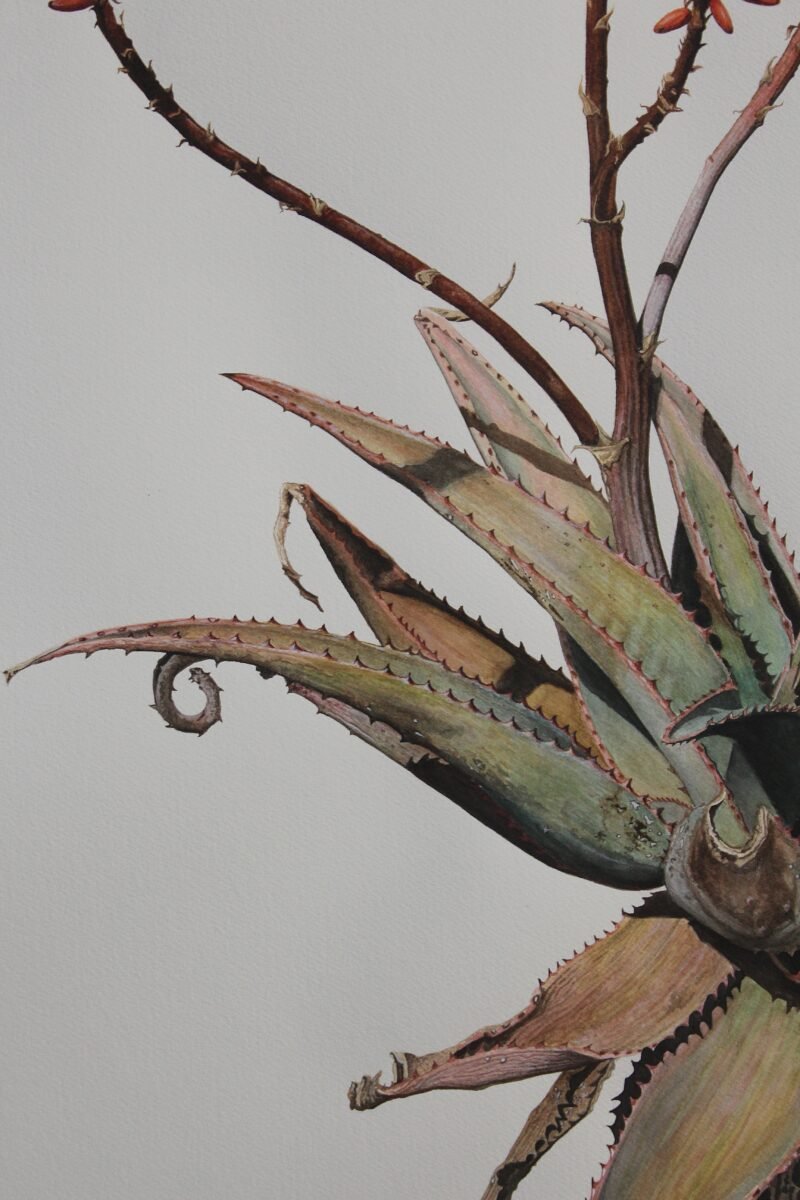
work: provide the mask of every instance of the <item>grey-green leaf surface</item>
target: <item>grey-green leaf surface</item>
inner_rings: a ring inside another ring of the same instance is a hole
[[[515,388],[447,321],[429,310],[422,310],[415,320],[462,414],[477,447],[486,464],[511,480],[518,481],[531,494],[545,499],[552,507],[564,511],[577,524],[587,523],[595,536],[612,538],[612,525],[607,502],[596,490],[558,440]]]
[[[498,807],[529,834],[545,860],[563,870],[611,885],[641,888],[660,884],[669,838],[668,831],[642,801],[578,748],[563,730],[534,711],[422,656],[370,645],[354,638],[269,623],[193,619],[124,627],[79,637],[10,671],[9,678],[29,665],[72,654],[89,654],[102,649],[172,653],[246,663],[344,703],[398,732],[405,740],[426,747],[487,792]]]
[[[483,548],[529,591],[611,679],[657,741],[673,714],[726,682],[729,675],[705,634],[691,620],[674,597],[655,580],[545,502],[527,494],[521,486],[499,477],[458,451],[420,433],[413,433],[374,415],[271,381],[248,375],[232,375],[243,388],[255,391],[325,430],[372,465],[402,483]],[[696,803],[708,803],[719,791],[719,778],[702,752],[684,752],[678,747],[664,749]]]
[[[792,558],[751,478],[744,468],[736,450],[699,399],[660,358],[654,356],[652,365],[657,387],[654,419],[662,442],[684,528],[694,551],[697,570],[713,621],[716,615],[708,595],[719,600],[728,622],[737,633],[754,666],[748,673],[744,654],[728,654],[739,686],[749,704],[764,697],[758,682],[765,675],[774,682],[786,666],[800,618],[800,583]],[[576,306],[547,303],[545,307],[588,336],[598,351],[613,364],[610,334],[605,322]],[[718,630],[724,642],[728,630]]]

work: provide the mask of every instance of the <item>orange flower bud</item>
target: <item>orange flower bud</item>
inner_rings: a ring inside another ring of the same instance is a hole
[[[722,0],[710,0],[709,5],[710,12],[719,26],[727,33],[732,33],[734,28],[732,20],[728,11]]]
[[[669,32],[682,27],[688,24],[690,19],[690,10],[686,7],[680,7],[666,14],[654,25],[654,32],[659,33]]]

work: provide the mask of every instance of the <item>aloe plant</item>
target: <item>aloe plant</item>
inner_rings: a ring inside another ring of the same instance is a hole
[[[71,639],[7,672],[69,655],[116,649],[157,654],[153,703],[169,725],[202,734],[219,719],[220,693],[200,662],[240,662],[287,681],[288,688],[522,850],[556,869],[604,885],[654,893],[599,940],[553,970],[520,1012],[433,1054],[395,1054],[392,1081],[368,1074],[350,1087],[350,1107],[363,1110],[436,1089],[480,1089],[541,1074],[557,1076],[488,1186],[487,1198],[509,1197],[547,1149],[589,1113],[616,1060],[638,1055],[615,1110],[613,1148],[591,1195],[606,1200],[702,1196],[710,1200],[797,1195],[799,1051],[800,803],[794,771],[800,663],[800,578],[759,492],[715,417],[660,357],[658,340],[667,300],[703,210],[722,170],[764,120],[800,64],[800,33],[795,30],[703,173],[666,250],[639,318],[627,282],[617,176],[625,160],[678,107],[710,18],[730,33],[731,16],[718,1],[690,3],[657,22],[657,31],[687,30],[655,100],[623,136],[611,136],[607,100],[607,51],[613,16],[602,0],[587,3],[586,72],[581,94],[589,141],[591,186],[590,231],[606,317],[558,301],[545,307],[587,337],[614,370],[617,414],[609,434],[535,348],[497,314],[498,293],[482,303],[437,270],[276,176],[197,123],[143,62],[110,4],[52,3],[65,10],[91,7],[123,70],[190,144],[309,219],[343,235],[436,294],[449,309],[425,307],[415,321],[473,437],[477,457],[367,411],[256,375],[234,372],[231,381],[325,431],[362,460],[405,487],[492,558],[555,621],[566,665],[558,670],[428,589],[309,485],[286,485],[276,530],[284,572],[313,603],[285,548],[291,506],[298,505],[336,573],[375,636],[373,641],[272,621],[191,618],[112,627]],[[528,403],[462,332],[467,315],[497,340],[558,407],[602,469],[596,484]],[[647,467],[651,424],[663,451],[679,514],[669,566],[661,549]],[[187,669],[205,694],[205,708],[195,717],[184,715],[171,696],[174,680]]]

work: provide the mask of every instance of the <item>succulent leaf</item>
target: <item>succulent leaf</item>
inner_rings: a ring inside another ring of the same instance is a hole
[[[503,1162],[494,1172],[481,1200],[509,1200],[519,1185],[548,1150],[591,1112],[601,1089],[613,1069],[611,1061],[564,1071],[558,1076],[544,1098],[529,1115],[521,1131]]]
[[[791,628],[778,603],[756,545],[724,480],[707,449],[687,420],[686,409],[679,409],[670,392],[662,383],[656,403],[655,419],[670,472],[683,524],[692,545],[704,591],[720,602],[730,622],[738,632],[755,661],[763,660],[770,678],[775,681],[790,657],[792,643]],[[740,689],[753,702],[760,693],[758,672],[745,677],[740,669],[736,677]]]
[[[403,650],[415,650],[479,681],[537,710],[569,731],[578,743],[597,757],[603,757],[568,678],[542,660],[534,658],[480,621],[453,607],[409,576],[383,549],[372,542],[307,485],[292,485],[292,497],[300,504],[309,525],[343,585],[382,644]]]
[[[669,730],[669,736],[675,740],[720,736],[727,739],[740,749],[768,798],[768,804],[796,834],[800,836],[800,780],[797,769],[797,748],[800,735],[800,708],[793,706],[766,706],[747,708],[741,706],[736,692],[724,692],[716,696],[712,696],[680,717]]]
[[[657,740],[674,713],[727,682],[727,672],[702,630],[693,623],[676,600],[658,582],[543,501],[528,495],[521,486],[499,477],[461,453],[426,436],[402,429],[384,419],[254,375],[231,375],[243,388],[255,391],[330,433],[363,459],[406,486],[488,552],[536,598],[609,677]],[[665,752],[697,804],[709,802],[719,789],[719,778],[704,756],[676,753],[677,747],[665,747]]]
[[[664,756],[662,747],[656,745],[630,706],[618,690],[574,640],[562,635],[562,647],[596,737],[622,776],[627,779],[632,790],[638,794],[659,798],[659,812],[663,820],[670,824],[680,819],[691,802],[679,778]]]
[[[613,538],[611,519],[607,503],[550,431],[511,384],[451,325],[430,310],[422,310],[415,320],[461,412],[484,462],[511,480],[518,481],[532,495],[546,499],[551,506],[565,512],[577,525],[586,523],[598,538]]]
[[[104,630],[75,639],[10,671],[9,678],[27,666],[66,655],[108,649],[180,654],[249,664],[356,709],[440,757],[486,792],[495,805],[528,833],[541,858],[566,871],[612,885],[637,888],[660,884],[669,837],[666,829],[644,804],[574,743],[567,733],[540,713],[417,654],[373,646],[353,638],[271,623],[191,619]]]
[[[359,710],[341,701],[299,684],[287,683],[288,690],[311,702],[321,714],[334,720],[350,733],[401,766],[427,786],[432,788],[510,843],[534,857],[546,859],[539,841],[474,780],[425,748],[403,739],[402,735],[388,724],[371,718]]]
[[[745,1200],[758,1193],[797,1151],[797,1097],[800,1090],[800,1009],[789,1009],[753,980],[745,978],[739,991],[727,1002],[727,1012],[717,1008],[711,1026],[672,1047],[657,1066],[636,1073],[626,1099],[632,1110],[620,1123],[619,1142],[592,1193],[592,1200],[652,1200],[655,1180],[659,1195],[674,1197],[701,1197],[705,1200]]]
[[[358,1108],[375,1107],[384,1102],[442,1088],[480,1089],[496,1083],[588,1065],[593,1061],[623,1057],[670,1036],[730,980],[735,969],[725,955],[702,939],[688,920],[678,915],[656,897],[631,916],[624,917],[612,931],[558,967],[534,993],[529,1005],[509,1021],[483,1028],[450,1048],[430,1054],[393,1056],[400,1067],[392,1084],[382,1085],[377,1077],[367,1077],[351,1090],[351,1104]]]
[[[654,356],[651,366],[660,386],[654,416],[666,454],[684,526],[695,551],[697,567],[707,587],[718,594],[731,621],[752,652],[764,659],[773,681],[785,665],[791,650],[792,634],[800,630],[800,580],[792,558],[738,453],[712,416],[695,395],[660,358]],[[590,338],[597,351],[613,364],[610,334],[605,322],[578,307],[547,302],[544,307]]]

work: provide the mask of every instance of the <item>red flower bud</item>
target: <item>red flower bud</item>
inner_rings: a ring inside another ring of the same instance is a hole
[[[710,12],[719,26],[728,34],[732,33],[734,28],[732,20],[728,11],[722,0],[710,0],[709,5]]]
[[[765,6],[773,6],[779,4],[782,0],[746,0],[746,2],[753,3]]]
[[[94,0],[49,0],[49,7],[55,11],[72,12],[94,7]]]
[[[654,32],[659,33],[669,32],[682,27],[688,24],[690,19],[690,10],[686,7],[680,7],[666,14],[654,25]]]

